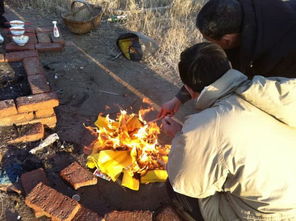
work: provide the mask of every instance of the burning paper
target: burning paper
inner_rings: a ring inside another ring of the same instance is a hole
[[[141,118],[143,115],[147,110],[140,110],[138,115],[136,114],[129,114],[125,111],[121,111],[115,120],[110,119],[108,115],[105,117],[99,114],[97,121],[95,122],[96,128],[94,129],[97,133],[98,138],[92,144],[93,153],[87,158],[87,166],[90,168],[98,168],[101,172],[109,177],[112,181],[116,181],[123,172],[122,185],[133,190],[139,190],[140,183],[164,182],[167,178],[167,173],[165,169],[165,166],[168,160],[168,154],[170,150],[170,145],[163,145],[158,144],[158,136],[161,130],[155,122],[147,122]]]

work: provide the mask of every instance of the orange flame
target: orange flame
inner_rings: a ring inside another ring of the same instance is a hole
[[[143,117],[148,113],[152,111],[153,111],[153,107],[149,107],[149,108],[139,110],[139,114],[138,115],[140,120],[143,121]]]
[[[97,127],[98,138],[95,143],[93,153],[103,150],[129,150],[132,159],[132,163],[128,168],[129,171],[133,173],[137,173],[144,176],[148,170],[165,169],[165,165],[167,161],[167,156],[170,149],[170,145],[161,146],[158,142],[158,136],[160,133],[160,129],[155,122],[150,122],[148,123],[141,117],[152,109],[149,108],[144,110],[140,110],[138,114],[129,114],[123,110],[120,111],[115,120],[110,119],[108,115],[104,117],[100,114],[95,124]]]
[[[153,103],[149,98],[145,97],[142,99],[142,102],[150,105],[153,105]]]

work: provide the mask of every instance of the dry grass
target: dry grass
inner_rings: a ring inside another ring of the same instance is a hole
[[[145,61],[150,68],[173,83],[178,85],[180,82],[178,77],[177,66],[179,59],[180,53],[187,47],[201,41],[201,36],[195,26],[195,19],[198,11],[204,3],[205,0],[111,0],[88,0],[89,2],[102,5],[106,10],[106,15],[119,15],[124,14],[128,16],[128,18],[126,22],[122,24],[125,28],[134,31],[141,32],[154,39],[159,43],[160,47],[159,51],[152,57],[147,58]],[[71,0],[12,0],[16,5],[22,7],[28,7],[44,9],[52,12],[56,10],[56,8],[65,8],[69,7]]]

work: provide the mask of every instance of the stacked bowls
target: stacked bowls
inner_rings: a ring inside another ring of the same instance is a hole
[[[12,38],[15,43],[20,46],[23,46],[28,42],[29,38],[28,36],[24,35],[25,31],[24,24],[24,22],[20,20],[14,20],[10,21],[10,26],[11,24],[10,31],[12,35]]]

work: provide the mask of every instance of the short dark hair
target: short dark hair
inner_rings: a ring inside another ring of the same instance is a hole
[[[196,23],[197,28],[199,29],[201,33],[215,40],[219,40],[223,35],[227,34],[236,33],[240,33],[241,29],[242,17],[242,10],[241,5],[238,0],[210,0],[204,5],[200,11],[197,16]]]
[[[179,65],[178,63],[180,77],[183,83],[190,87],[193,91],[198,92],[202,92],[203,88],[211,84],[221,77],[221,76],[231,68],[229,61],[225,52],[219,45],[212,43],[206,42],[202,42],[204,43],[199,43],[185,50],[181,53],[180,60]]]

